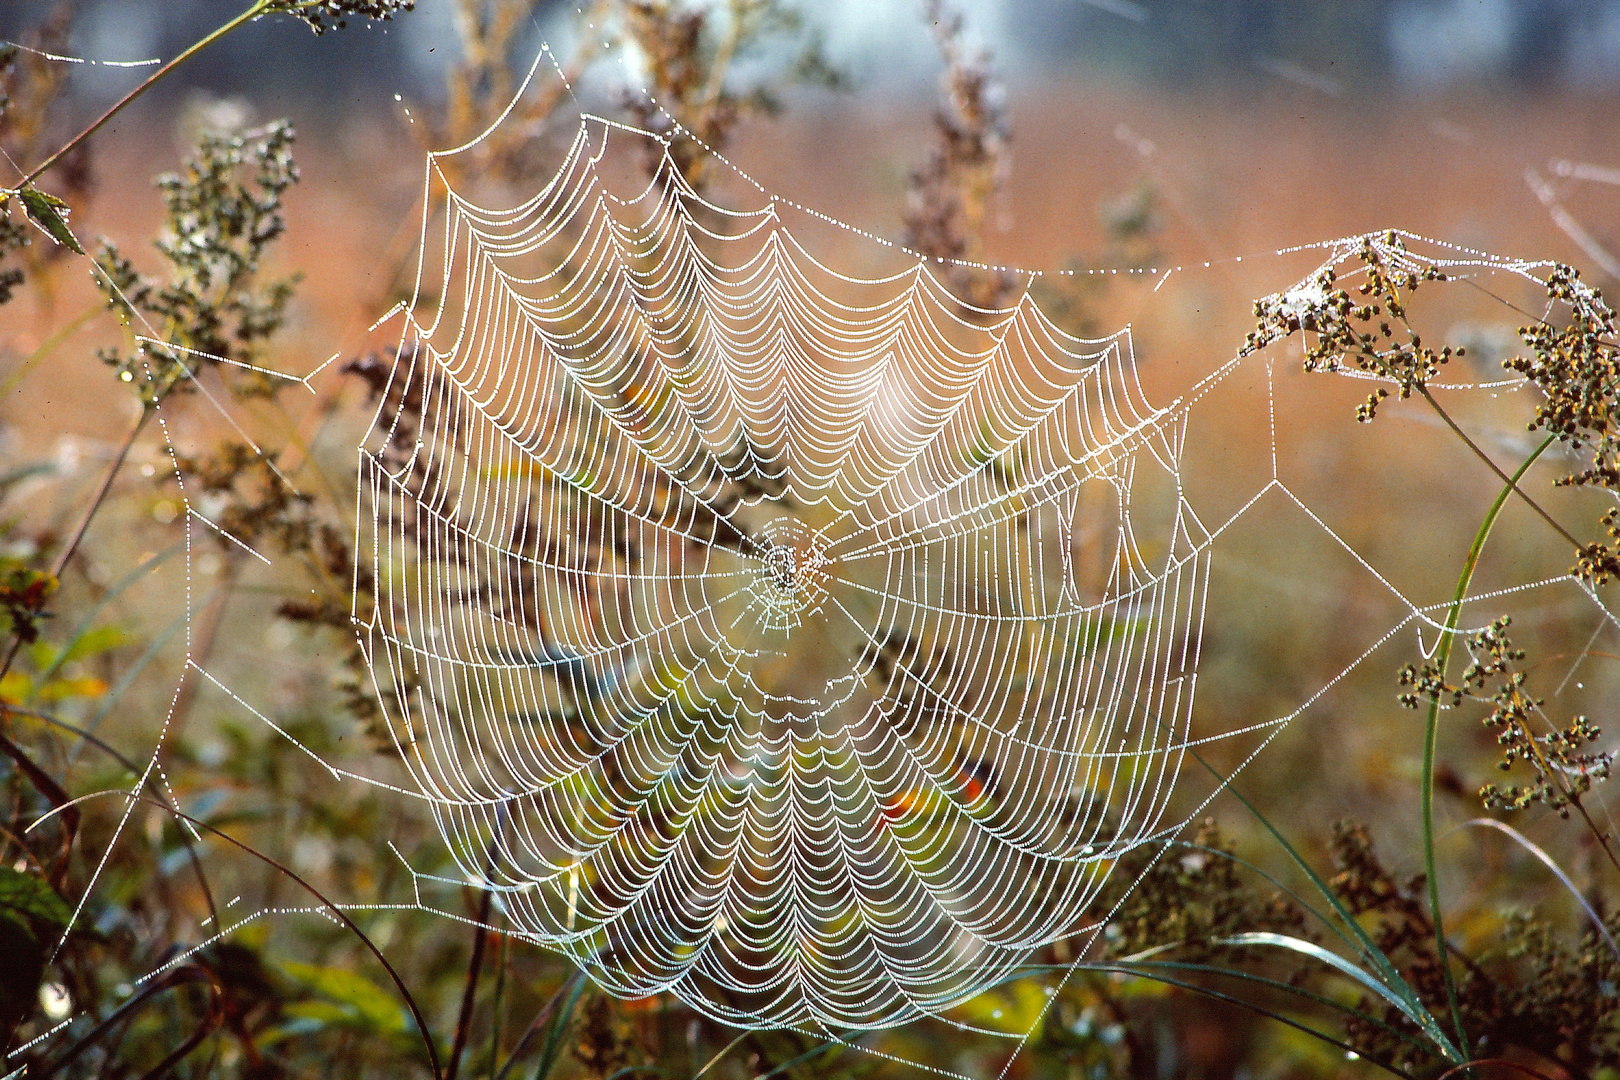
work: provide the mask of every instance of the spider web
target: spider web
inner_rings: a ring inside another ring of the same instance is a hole
[[[410,319],[359,473],[374,552],[375,607],[357,615],[398,749],[463,872],[495,889],[518,932],[567,952],[616,995],[672,994],[732,1025],[879,1028],[934,1014],[1006,978],[1034,948],[1077,933],[1115,858],[1180,826],[1166,817],[1193,701],[1208,538],[1177,489],[1180,416],[1149,405],[1136,381],[1128,333],[1090,342],[1065,335],[1025,294],[1001,310],[974,309],[953,297],[920,261],[889,277],[855,278],[822,263],[794,237],[778,199],[744,211],[705,202],[680,176],[663,137],[587,116],[556,178],[513,210],[492,212],[458,194],[434,157],[429,182],[444,185],[449,209],[437,249],[441,305],[431,324]],[[661,159],[646,187],[619,194],[604,163],[620,145]],[[1149,473],[1158,504],[1144,512],[1135,493]]]
[[[1230,360],[1158,408],[1140,388],[1128,331],[1090,342],[1065,335],[1024,292],[994,311],[961,303],[912,252],[892,275],[863,279],[828,266],[805,237],[835,221],[760,189],[751,207],[720,206],[693,193],[668,158],[670,138],[587,115],[556,177],[517,207],[493,210],[454,189],[442,163],[472,146],[429,157],[427,180],[449,199],[442,233],[424,223],[422,267],[389,387],[360,456],[361,528],[372,556],[355,611],[401,759],[465,878],[495,890],[506,927],[571,956],[616,995],[673,992],[702,1013],[736,1026],[870,1030],[935,1015],[1016,975],[1040,946],[1097,931],[1097,895],[1120,854],[1173,839],[1193,814],[1170,807],[1184,753],[1199,743],[1256,732],[1267,742],[1404,630],[1431,646],[1444,604],[1417,601],[1278,473],[1276,421],[1270,433],[1271,476],[1221,492],[1234,505],[1206,529],[1183,491],[1183,452],[1192,410],[1242,365]],[[1295,509],[1391,596],[1399,613],[1380,637],[1285,714],[1195,738],[1190,728],[1213,546],[1262,502]],[[1535,280],[1544,266],[1404,235],[1373,243],[1388,264]],[[184,492],[186,679],[205,682],[272,726],[234,675],[206,670],[191,641],[192,541],[223,530]],[[1571,577],[1519,578],[1466,598],[1573,593],[1598,617],[1587,652],[1616,622],[1598,596]],[[281,906],[250,911],[150,974],[149,979],[258,918],[321,911]],[[1264,254],[1318,253],[1324,266],[1351,270],[1361,237]],[[1303,311],[1322,300],[1314,272],[1268,301]],[[1433,385],[1437,393],[1518,388],[1519,381]],[[418,891],[415,904],[343,903],[349,912],[405,907],[439,912]],[[662,163],[649,183],[621,165],[651,153]],[[164,774],[162,734],[136,787]]]

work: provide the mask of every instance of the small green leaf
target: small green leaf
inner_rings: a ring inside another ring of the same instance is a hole
[[[393,994],[361,975],[335,967],[325,967],[292,961],[284,961],[279,965],[289,976],[340,1007],[337,1012],[317,1007],[317,1003],[305,1003],[303,1017],[329,1023],[345,1021],[351,1026],[388,1034],[399,1034],[408,1030],[408,1022],[403,1009]]]
[[[43,879],[6,867],[0,867],[0,913],[19,922],[35,920],[59,927],[65,927],[72,919],[72,909]]]
[[[71,209],[65,201],[31,186],[21,188],[18,194],[30,218],[58,243],[81,255],[85,254],[85,250],[68,227],[66,212]]]
[[[136,640],[121,627],[114,625],[103,625],[88,630],[71,642],[55,662],[58,667],[72,662],[89,658],[126,646]]]

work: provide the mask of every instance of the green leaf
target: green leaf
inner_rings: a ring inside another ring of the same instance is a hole
[[[0,867],[0,914],[23,922],[34,920],[58,927],[66,927],[72,919],[72,910],[56,891],[41,878],[6,867]]]
[[[70,207],[64,200],[31,186],[24,186],[18,194],[30,218],[58,243],[81,255],[86,254],[85,250],[69,228],[66,219]]]
[[[297,1014],[328,1023],[341,1022],[386,1034],[403,1034],[409,1029],[405,1013],[393,994],[361,975],[335,967],[325,967],[293,961],[282,961],[280,966],[286,974],[321,996],[346,1008],[336,1013],[315,1003],[304,1003]]]
[[[67,646],[57,662],[59,666],[79,660],[90,658],[122,647],[132,643],[135,639],[121,627],[114,625],[104,625],[90,629]]]

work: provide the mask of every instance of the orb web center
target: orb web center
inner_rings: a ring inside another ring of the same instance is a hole
[[[766,630],[791,631],[819,612],[826,598],[829,563],[822,536],[794,518],[779,518],[767,524],[761,532],[763,551],[759,558],[758,576],[753,593],[762,606],[762,619]]]

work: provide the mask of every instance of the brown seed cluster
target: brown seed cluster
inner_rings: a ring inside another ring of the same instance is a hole
[[[1520,334],[1531,355],[1505,360],[1504,367],[1521,374],[1545,395],[1528,427],[1552,434],[1570,450],[1590,454],[1587,467],[1558,481],[1560,485],[1620,492],[1620,418],[1616,411],[1620,393],[1620,344],[1615,337],[1615,314],[1598,291],[1581,281],[1577,269],[1559,265],[1548,278],[1547,291],[1554,310],[1567,310],[1567,320],[1558,326],[1548,318],[1521,328]],[[1579,549],[1574,573],[1598,586],[1620,575],[1620,523],[1612,508],[1599,520],[1609,539],[1588,544]]]
[[[391,20],[395,14],[414,10],[415,0],[273,0],[269,7],[270,12],[291,15],[304,21],[319,35],[330,29],[345,29],[350,16],[382,21]]]
[[[1248,335],[1239,355],[1249,355],[1274,342],[1297,333],[1310,334],[1303,366],[1307,372],[1344,370],[1347,366],[1394,382],[1402,400],[1422,391],[1452,357],[1464,355],[1464,349],[1447,346],[1437,350],[1425,344],[1408,319],[1408,302],[1423,282],[1447,280],[1433,265],[1416,267],[1399,235],[1390,232],[1377,239],[1364,237],[1357,256],[1362,265],[1362,280],[1355,288],[1359,301],[1338,284],[1338,275],[1331,267],[1323,270],[1302,287],[1255,301],[1257,328]],[[1371,422],[1390,391],[1380,386],[1357,410],[1358,421]]]
[[[1502,754],[1496,766],[1505,773],[1522,761],[1533,773],[1528,784],[1485,784],[1478,794],[1487,807],[1518,811],[1539,802],[1567,818],[1584,793],[1610,774],[1614,754],[1587,750],[1602,732],[1584,716],[1575,716],[1568,725],[1538,736],[1533,729],[1544,724],[1541,711],[1545,702],[1526,693],[1526,673],[1516,668],[1526,654],[1513,646],[1507,632],[1512,621],[1504,615],[1466,640],[1472,661],[1457,685],[1448,684],[1435,661],[1406,666],[1400,673],[1401,703],[1412,709],[1429,700],[1454,708],[1469,699],[1491,707],[1481,723],[1494,731]],[[1496,688],[1486,693],[1493,680]]]

